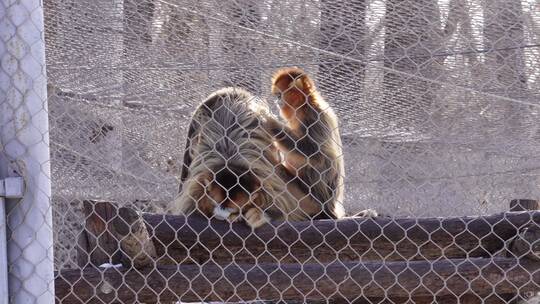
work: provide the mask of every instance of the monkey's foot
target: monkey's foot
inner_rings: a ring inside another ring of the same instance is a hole
[[[245,218],[246,224],[254,229],[259,227],[265,224],[270,222],[269,218],[265,215],[263,211],[257,208],[250,208],[245,214]]]

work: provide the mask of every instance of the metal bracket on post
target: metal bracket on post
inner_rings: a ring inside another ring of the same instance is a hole
[[[23,197],[24,191],[24,179],[21,177],[9,177],[4,179],[0,179],[0,197],[4,198],[13,199],[19,199]]]
[[[7,221],[6,214],[5,199],[23,199],[25,186],[23,177],[8,177],[4,179],[0,179],[0,303],[8,303],[9,299],[8,294],[8,269],[7,244]]]

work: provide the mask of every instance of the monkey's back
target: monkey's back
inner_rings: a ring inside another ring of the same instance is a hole
[[[317,145],[311,155],[307,155],[308,161],[307,165],[299,170],[298,175],[305,185],[308,185],[308,190],[314,199],[324,205],[325,214],[318,218],[339,218],[344,216],[343,202],[344,198],[344,165],[341,140],[336,115],[330,107],[321,109],[315,109],[318,115],[311,115],[311,117],[316,117],[316,120],[305,122],[308,127],[306,129],[307,135],[313,143]]]
[[[263,209],[276,211],[275,214],[288,214],[295,210],[294,198],[286,190],[286,184],[275,172],[274,168],[279,162],[279,154],[273,142],[273,138],[264,128],[265,120],[272,115],[266,103],[243,89],[235,88],[224,88],[215,92],[202,102],[193,115],[189,128],[182,174],[182,184],[179,198],[175,200],[173,211],[178,210],[186,213],[196,206],[196,199],[203,191],[198,180],[203,176],[211,176],[224,168],[235,168],[234,172],[249,171],[261,181],[261,186],[264,190],[261,201]],[[300,219],[300,215],[294,215],[292,219]]]
[[[192,119],[199,125],[198,140],[194,153],[200,154],[205,158],[221,158],[225,161],[243,161],[251,159],[255,161],[255,157],[260,157],[272,144],[272,138],[264,133],[262,126],[265,118],[269,113],[268,108],[264,102],[243,89],[235,88],[226,88],[216,92],[208,97],[197,110]]]
[[[202,176],[210,176],[225,167],[241,168],[254,174],[261,181],[262,193],[259,207],[271,214],[273,219],[280,220],[287,218],[291,220],[302,220],[307,216],[298,207],[298,202],[287,189],[286,181],[282,179],[276,168],[281,162],[277,148],[274,144],[274,139],[265,128],[266,119],[275,119],[271,113],[266,102],[239,88],[225,88],[215,92],[202,102],[193,115],[189,128],[182,174],[182,184],[179,198],[175,200],[173,211],[189,212],[195,208],[198,199],[204,191],[199,180]]]

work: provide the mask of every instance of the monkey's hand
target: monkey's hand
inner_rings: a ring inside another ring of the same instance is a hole
[[[229,215],[228,220],[229,222],[234,223],[240,221],[242,217],[241,218],[241,213],[237,212],[238,213],[233,213]]]
[[[232,211],[234,211],[234,209],[230,208],[222,208],[218,206],[216,206],[213,211],[214,216],[218,219],[220,220],[224,220],[228,219],[231,215]]]
[[[360,213],[355,214],[355,217],[359,217],[372,218],[378,217],[379,215],[377,211],[373,209],[366,209],[359,212]]]
[[[285,134],[286,136],[286,127],[283,123],[276,119],[269,117],[266,121],[264,125],[265,130],[273,137],[279,138],[284,136]]]
[[[270,222],[269,218],[265,215],[264,211],[263,211],[258,208],[250,208],[245,214],[245,220],[247,225],[254,229],[262,226]]]

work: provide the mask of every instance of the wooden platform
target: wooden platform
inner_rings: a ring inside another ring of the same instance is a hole
[[[87,214],[86,229],[80,240],[79,263],[83,270],[62,270],[57,274],[56,285],[57,300],[63,303],[161,302],[174,301],[214,301],[241,302],[260,299],[309,301],[330,299],[382,304],[386,299],[396,303],[482,303],[505,303],[508,299],[527,292],[540,291],[540,211],[516,211],[478,217],[434,218],[347,218],[336,221],[324,220],[309,222],[276,222],[253,231],[241,222],[235,224],[193,216],[189,217],[154,214],[140,214],[129,208],[118,208],[111,202],[85,201],[85,210]],[[123,267],[106,269],[98,267],[104,263],[121,263]],[[521,207],[514,202],[512,210],[534,209]]]

